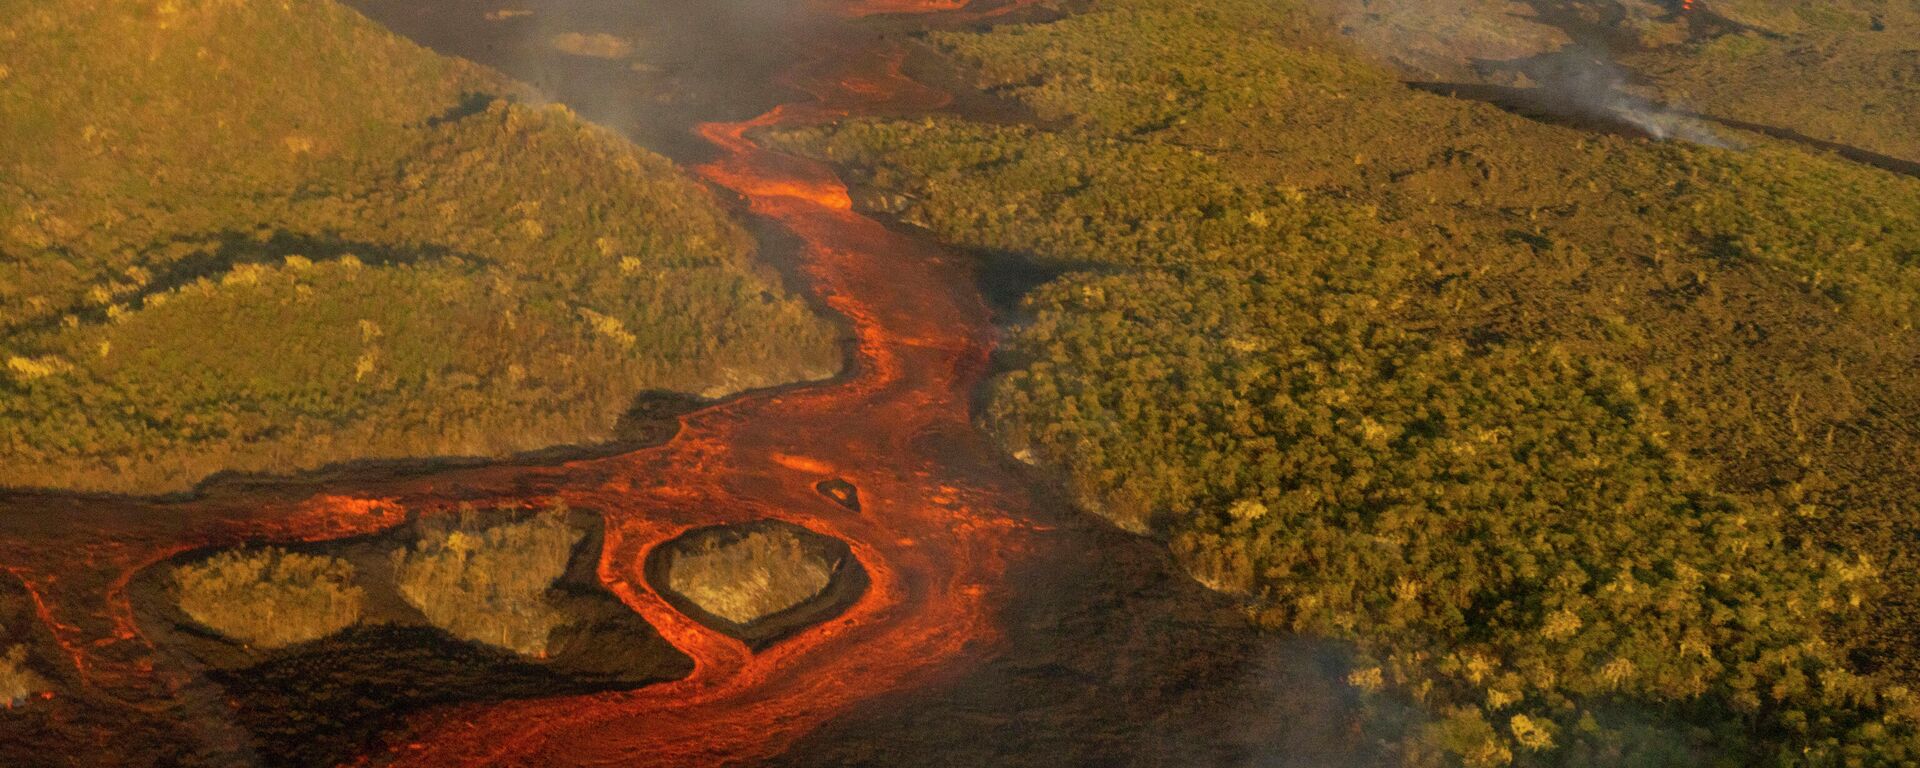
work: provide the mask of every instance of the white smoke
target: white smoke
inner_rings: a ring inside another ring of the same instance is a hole
[[[1625,122],[1638,128],[1656,140],[1675,140],[1724,149],[1741,149],[1740,144],[1720,136],[1702,121],[1666,107],[1649,108],[1645,102],[1629,98],[1620,98],[1609,102],[1606,106],[1610,113]]]
[[[1535,95],[1548,109],[1573,116],[1615,121],[1637,129],[1655,140],[1674,140],[1725,149],[1739,149],[1738,145],[1720,136],[1706,123],[1667,104],[1661,104],[1628,91],[1628,73],[1616,63],[1596,51],[1576,46],[1536,60],[1526,71],[1538,83]]]
[[[1585,3],[1538,0],[1313,0],[1324,15],[1339,26],[1349,41],[1396,68],[1423,90],[1484,99],[1528,114],[1629,128],[1659,140],[1675,140],[1723,148],[1737,148],[1703,122],[1675,108],[1630,91],[1631,74],[1608,54],[1608,31],[1576,18]]]

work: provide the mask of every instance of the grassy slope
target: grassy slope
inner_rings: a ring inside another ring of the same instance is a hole
[[[558,109],[511,104],[515,88],[489,72],[417,48],[329,0],[274,3],[209,0],[0,0],[0,293],[0,484],[148,493],[179,489],[219,469],[283,471],[354,458],[501,453],[604,438],[637,391],[666,388],[710,395],[829,374],[838,364],[832,329],[748,260],[751,244],[705,191],[659,159]]]
[[[1203,582],[1244,596],[1259,623],[1353,638],[1370,660],[1353,683],[1417,699],[1436,716],[1407,742],[1411,752],[1460,763],[1897,762],[1914,759],[1915,591],[1912,457],[1920,454],[1920,385],[1912,380],[1920,182],[1762,141],[1745,153],[1593,135],[1403,88],[1286,3],[1114,0],[1067,22],[940,38],[987,83],[1068,124],[1056,131],[951,122],[861,123],[785,136],[791,145],[850,165],[906,218],[960,243],[1118,271],[1072,274],[1034,292],[1009,350],[1015,368],[995,382],[988,418],[1010,451],[1065,472],[1082,503],[1124,524],[1161,533]]]

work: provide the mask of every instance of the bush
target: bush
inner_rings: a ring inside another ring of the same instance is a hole
[[[332,0],[202,4],[159,29],[147,4],[76,0],[0,14],[1,57],[13,71],[0,97],[0,337],[0,485],[152,494],[183,489],[218,471],[289,472],[367,457],[493,456],[608,439],[637,392],[665,390],[710,396],[833,374],[840,360],[836,329],[751,261],[752,241],[702,187],[660,158],[559,108],[516,103],[516,88],[473,66],[416,48]]]
[[[262,648],[277,648],[327,637],[359,621],[365,592],[354,584],[355,570],[347,561],[332,557],[302,554],[271,547],[262,549],[225,551],[197,563],[178,566],[172,572],[176,605],[197,623],[231,639]]]
[[[10,708],[50,689],[49,683],[43,678],[25,667],[27,648],[23,645],[15,645],[0,657],[0,706]]]
[[[564,623],[566,617],[552,606],[547,592],[563,574],[583,534],[565,522],[563,507],[527,519],[485,526],[468,510],[440,529],[426,531],[413,547],[394,553],[400,594],[433,624],[462,639],[487,644],[531,656],[545,656],[549,633]]]
[[[668,587],[708,612],[732,622],[744,625],[790,608],[820,594],[829,585],[837,565],[808,550],[799,533],[785,528],[756,528],[738,537],[710,536],[684,550],[672,551],[667,568]]]

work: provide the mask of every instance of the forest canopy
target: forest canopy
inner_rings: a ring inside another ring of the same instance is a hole
[[[1037,118],[1029,124],[864,120],[777,134],[776,142],[845,166],[871,204],[964,247],[1027,257],[1064,272],[1023,299],[983,419],[1009,453],[1057,474],[1081,505],[1123,526],[1164,538],[1197,580],[1240,598],[1256,624],[1351,640],[1358,656],[1350,684],[1379,699],[1417,705],[1399,743],[1411,762],[1474,765],[1896,765],[1920,759],[1913,518],[1920,390],[1909,366],[1920,354],[1910,319],[1920,300],[1920,181],[1754,134],[1736,137],[1745,150],[1672,142],[1538,119],[1409,87],[1301,3],[1260,1],[1107,0],[1059,21],[935,35],[932,43]]]

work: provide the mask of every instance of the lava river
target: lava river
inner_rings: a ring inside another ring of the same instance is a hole
[[[56,497],[10,499],[0,530],[0,562],[27,587],[53,641],[72,663],[78,689],[47,703],[82,732],[100,764],[130,762],[111,729],[80,725],[79,705],[125,710],[99,720],[130,723],[159,714],[168,691],[189,682],[155,668],[152,649],[133,622],[126,586],[137,571],[190,548],[246,541],[317,541],[376,531],[398,524],[405,509],[444,512],[462,503],[531,505],[555,498],[606,517],[601,580],[696,663],[683,680],[625,692],[456,706],[417,713],[388,738],[386,751],[358,758],[368,765],[710,765],[767,758],[860,700],[962,671],[1000,640],[992,619],[1010,561],[1034,556],[1031,499],[969,422],[969,400],[986,373],[994,331],[965,259],[855,213],[845,188],[826,167],[757,147],[749,132],[758,127],[801,124],[861,113],[911,113],[937,108],[947,97],[902,75],[900,50],[872,34],[825,41],[786,82],[809,97],[746,122],[703,125],[699,132],[722,151],[697,173],[800,238],[802,271],[823,301],[848,321],[856,344],[848,374],[830,382],[740,397],[685,416],[676,438],[632,453],[547,466],[492,466],[415,476],[269,485],[182,502]],[[758,652],[681,614],[654,592],[641,572],[649,550],[693,527],[777,518],[847,541],[872,578],[871,588],[843,614]],[[916,11],[971,13],[936,3],[871,0],[827,11],[845,16]],[[818,494],[814,484],[838,476],[858,486],[862,510],[850,510]]]

